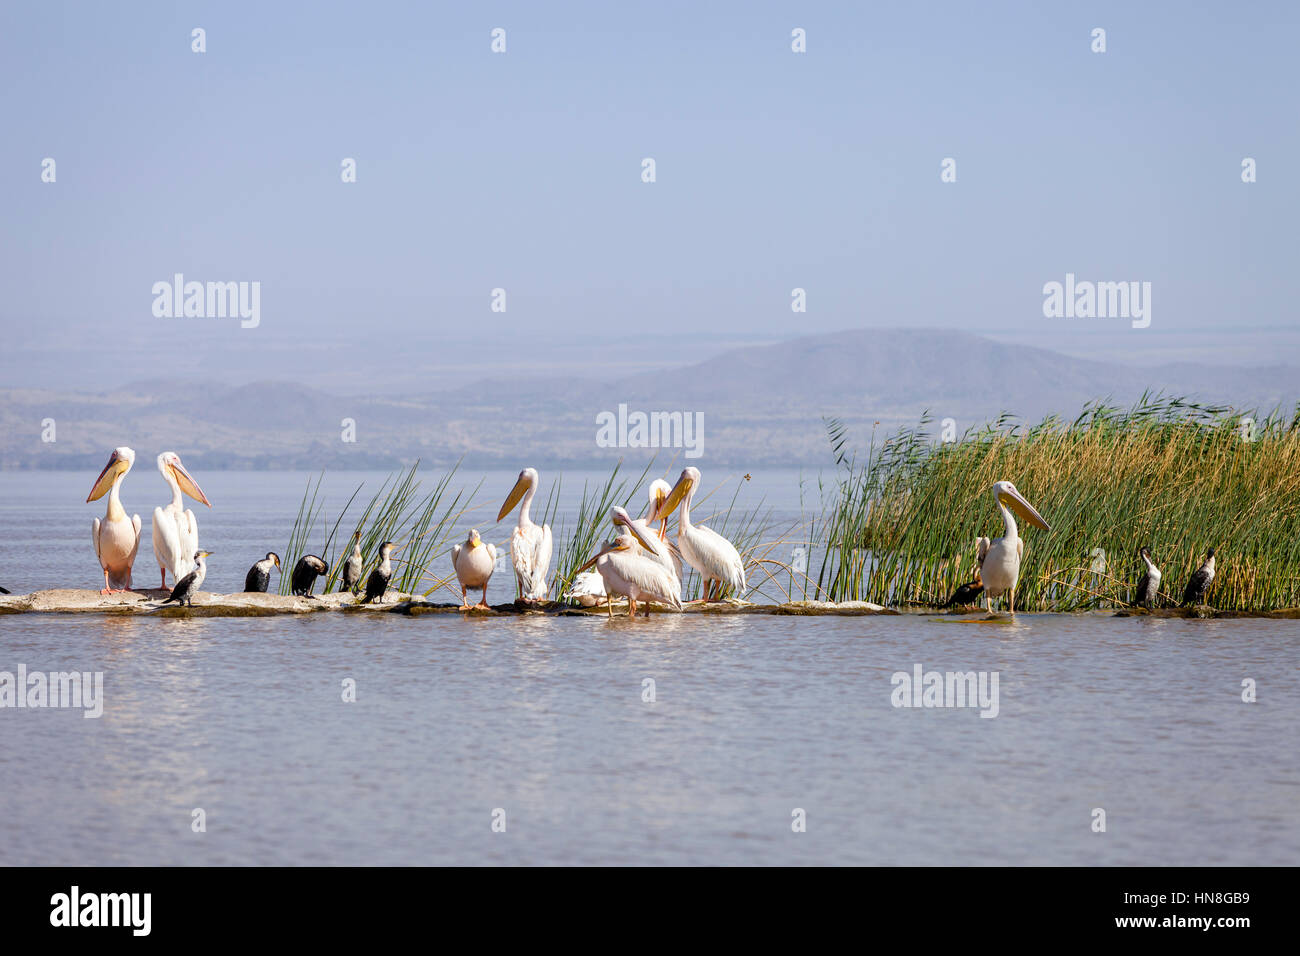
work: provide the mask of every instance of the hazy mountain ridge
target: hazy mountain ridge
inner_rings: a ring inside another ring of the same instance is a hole
[[[0,390],[0,468],[99,468],[110,447],[127,443],[149,458],[166,449],[176,450],[197,468],[386,468],[418,458],[442,466],[462,458],[473,466],[562,465],[598,466],[649,457],[651,451],[596,446],[596,414],[626,404],[629,410],[703,412],[703,465],[822,465],[828,459],[822,416],[838,416],[862,442],[876,421],[886,430],[915,421],[926,408],[935,420],[952,417],[960,431],[1007,411],[1028,422],[1053,412],[1073,418],[1087,401],[1103,398],[1128,405],[1149,389],[1247,409],[1292,406],[1300,397],[1300,371],[1290,367],[1218,368],[1184,362],[1148,369],[1076,359],[1048,350],[1007,346],[976,335],[948,330],[856,330],[734,350],[681,368],[635,374],[616,381],[572,377],[494,377],[469,386],[410,395],[373,397],[338,395],[289,382],[269,381],[231,387],[214,382],[156,380],[133,383],[99,394],[27,389]],[[41,441],[45,419],[55,420],[56,442]],[[356,442],[343,442],[344,419],[355,421]]]

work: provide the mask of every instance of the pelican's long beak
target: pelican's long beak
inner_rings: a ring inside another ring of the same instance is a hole
[[[1050,526],[1030,503],[1015,489],[1004,491],[1001,496],[1003,503],[1013,510],[1025,521],[1043,530],[1050,531]]]
[[[183,493],[211,508],[210,502],[192,477],[180,462],[171,462],[170,467]]]
[[[684,498],[691,485],[691,478],[687,475],[683,475],[674,486],[666,497],[657,508],[654,520],[666,521],[671,514]]]
[[[655,553],[655,547],[651,545],[634,523],[628,522],[625,526],[627,529],[646,551]]]
[[[607,553],[608,548],[602,548],[598,553],[576,571],[575,576],[584,572],[594,566],[600,557]]]
[[[86,500],[87,503],[99,499],[108,492],[121,469],[118,466],[126,462],[115,450],[111,455],[106,465],[99,475]]]
[[[517,481],[501,507],[497,519],[498,523],[505,518],[521,499],[531,485],[525,477],[521,476]]]

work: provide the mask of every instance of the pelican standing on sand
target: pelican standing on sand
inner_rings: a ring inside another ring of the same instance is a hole
[[[123,446],[114,450],[87,497],[87,503],[99,499],[109,492],[109,499],[104,520],[95,517],[92,522],[92,537],[97,558],[104,575],[104,588],[100,594],[108,594],[129,590],[132,585],[131,572],[138,549],[141,526],[139,514],[128,517],[120,501],[119,492],[122,481],[133,465],[135,454],[131,448]]]
[[[709,528],[691,524],[690,507],[696,489],[700,484],[701,472],[693,467],[687,467],[656,512],[656,520],[665,520],[680,503],[679,528],[677,546],[686,562],[696,569],[704,580],[706,603],[720,598],[723,587],[731,588],[738,596],[744,593],[746,586],[744,564],[738,551],[731,542]]]
[[[462,610],[470,607],[466,594],[468,589],[482,589],[482,598],[477,607],[488,608],[486,597],[487,586],[495,567],[497,552],[494,545],[482,543],[478,529],[472,529],[464,543],[454,546],[452,553],[453,565],[462,590]]]
[[[161,587],[166,590],[166,576],[169,571],[177,582],[195,567],[193,556],[198,550],[197,522],[192,510],[183,509],[183,493],[211,508],[210,502],[182,464],[180,458],[176,453],[168,451],[158,455],[157,462],[159,471],[172,490],[172,499],[166,506],[155,508],[153,513],[152,536],[156,559],[161,573]]]
[[[584,571],[594,566],[603,579],[607,594],[620,594],[628,599],[628,617],[636,617],[637,600],[647,602],[645,614],[649,617],[649,602],[653,601],[681,610],[680,582],[663,564],[649,556],[651,546],[634,525],[630,525],[612,542],[607,542],[598,553],[578,571]],[[612,618],[612,605],[608,611]]]
[[[497,522],[502,521],[512,511],[516,504],[520,504],[518,523],[511,539],[511,556],[522,599],[530,604],[547,600],[549,589],[546,579],[553,552],[552,534],[550,526],[534,524],[530,516],[530,506],[537,489],[539,478],[537,471],[530,467],[520,472],[518,479],[499,511]]]
[[[1038,512],[1009,481],[996,481],[991,489],[1005,525],[1005,535],[991,540],[981,536],[978,545],[978,559],[989,612],[992,613],[992,597],[1007,593],[1009,613],[1014,614],[1015,591],[1023,552],[1023,541],[1019,538],[1014,512],[1027,522],[1041,529],[1050,531],[1050,527]]]

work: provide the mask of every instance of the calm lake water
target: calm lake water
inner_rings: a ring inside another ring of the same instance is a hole
[[[89,720],[72,709],[0,709],[0,864],[577,864],[1300,864],[1300,767],[1296,744],[1300,706],[1300,626],[1293,622],[1121,619],[1103,615],[1026,615],[990,622],[920,615],[850,618],[658,616],[652,619],[355,615],[191,620],[0,614],[0,670],[103,671],[103,717]],[[13,589],[97,585],[88,523],[103,507],[82,503],[95,475],[0,473],[0,584]],[[284,544],[306,476],[279,473],[197,475],[216,507],[199,515],[201,542],[216,553],[209,582],[216,591],[237,588],[251,559]],[[923,670],[997,672],[998,714],[986,720],[977,708],[895,708],[891,674]],[[136,466],[123,499],[146,523],[136,583],[155,583],[147,517],[164,492],[156,472]],[[753,475],[742,502],[765,497],[784,517],[799,517],[798,474]],[[485,531],[514,474],[488,476],[479,527]],[[328,494],[351,494],[353,476],[329,475]],[[1092,833],[1093,808],[1105,808],[1107,833]],[[342,702],[342,681],[356,680],[357,702]],[[206,833],[190,830],[195,807],[206,812]],[[1257,703],[1240,700],[1246,678],[1256,681]],[[806,813],[806,832],[791,831],[795,807]],[[504,810],[506,832],[492,831],[497,808]],[[645,679],[654,680],[655,701],[642,699]]]

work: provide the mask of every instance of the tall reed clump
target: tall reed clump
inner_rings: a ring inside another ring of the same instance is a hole
[[[450,489],[456,466],[439,478],[430,491],[421,493],[422,483],[417,476],[420,461],[387,477],[352,524],[353,532],[359,532],[364,563],[361,582],[378,563],[380,544],[390,540],[399,546],[393,557],[392,589],[407,593],[416,593],[430,578],[438,578],[432,567],[450,548],[456,535],[455,527],[468,508],[475,491]],[[284,568],[291,570],[299,558],[307,552],[308,543],[319,527],[327,533],[317,552],[329,565],[324,591],[333,591],[341,580],[343,562],[351,550],[351,535],[341,539],[338,533],[364,485],[359,485],[331,525],[325,517],[320,491],[323,474],[313,483],[309,481],[282,560]],[[281,575],[280,594],[290,593],[290,573]],[[436,581],[422,593],[434,591],[440,584]]]
[[[1011,480],[1053,526],[1049,533],[1019,524],[1025,547],[1016,599],[1018,609],[1064,610],[1125,606],[1141,568],[1135,550],[1147,544],[1164,574],[1161,586],[1172,604],[1209,545],[1216,548],[1217,575],[1207,601],[1220,609],[1259,611],[1300,605],[1300,412],[1247,417],[1226,407],[1198,405],[1183,399],[1146,395],[1130,409],[1091,403],[1073,423],[1051,418],[1027,428],[1013,426],[1005,416],[948,444],[932,444],[922,425],[901,431],[870,452],[864,464],[842,459],[833,503],[820,528],[825,548],[818,582],[834,600],[865,599],[885,604],[938,603],[973,573],[976,537],[1005,533],[989,489],[996,480]]]

